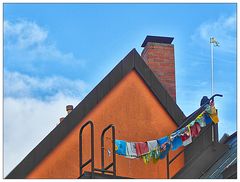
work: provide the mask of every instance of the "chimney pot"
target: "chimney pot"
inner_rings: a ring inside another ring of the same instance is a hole
[[[73,105],[67,105],[66,108],[67,113],[69,114],[73,109]]]
[[[174,38],[173,37],[169,37],[155,36],[150,36],[148,35],[145,39],[141,46],[141,47],[145,47],[146,46],[148,42],[160,43],[167,44],[171,44]]]

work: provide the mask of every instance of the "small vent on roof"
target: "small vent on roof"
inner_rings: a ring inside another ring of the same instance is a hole
[[[73,109],[73,105],[67,105],[66,108],[67,113],[69,114]]]
[[[60,120],[61,123],[65,118],[66,117],[62,117],[58,120]]]

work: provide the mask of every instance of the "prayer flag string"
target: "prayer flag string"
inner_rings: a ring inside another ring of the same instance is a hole
[[[174,132],[167,136],[158,139],[145,142],[127,142],[124,140],[115,140],[115,148],[116,154],[124,156],[124,157],[133,159],[136,158],[142,158],[145,164],[149,163],[152,159],[153,163],[155,163],[160,159],[164,159],[170,150],[176,150],[182,146],[186,146],[192,143],[192,138],[198,137],[202,128],[209,124],[213,123],[215,124],[219,122],[217,111],[215,107],[213,102],[208,104],[203,112],[197,116],[195,120],[194,120],[186,126]]]

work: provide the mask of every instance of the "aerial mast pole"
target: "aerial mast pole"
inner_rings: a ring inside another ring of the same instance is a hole
[[[210,39],[211,53],[211,95],[213,95],[213,84],[214,70],[214,63],[213,65],[214,61],[214,48],[213,50],[214,44],[214,39],[212,36]]]
[[[214,46],[219,46],[219,43],[214,39],[216,38],[212,37],[210,38],[211,54],[211,96],[213,95],[214,91],[214,84],[213,86],[214,78]],[[212,127],[212,141],[215,141],[214,126],[213,124]]]

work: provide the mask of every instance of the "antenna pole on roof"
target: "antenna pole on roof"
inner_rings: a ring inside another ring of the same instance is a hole
[[[211,95],[213,95],[214,89],[214,84],[213,86],[214,78],[214,46],[219,46],[219,41],[218,43],[214,37],[210,37],[211,54]],[[212,141],[215,141],[214,127],[212,124]]]
[[[214,70],[213,68],[214,64],[213,66],[214,59],[213,50],[214,52],[213,46],[213,42],[211,42],[212,38],[210,38],[211,52],[211,95],[213,95],[213,76],[214,76],[213,72]]]
[[[211,95],[215,94],[213,93],[214,91],[214,84],[213,86],[214,78],[214,46],[219,46],[219,41],[218,43],[214,37],[212,37],[210,38],[211,52]]]

